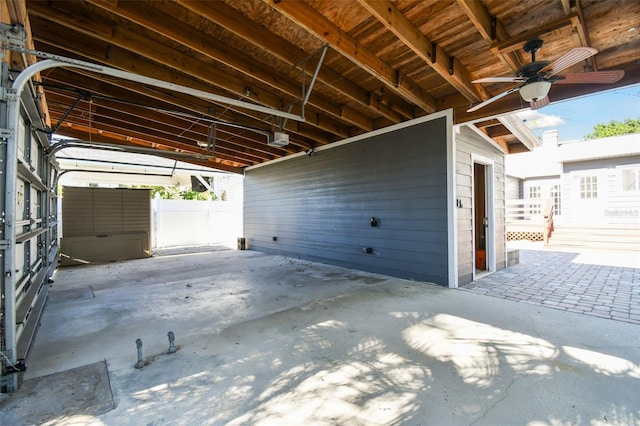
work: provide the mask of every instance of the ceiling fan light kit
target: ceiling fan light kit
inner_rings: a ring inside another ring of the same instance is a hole
[[[553,83],[566,84],[590,84],[615,83],[624,77],[624,71],[618,70],[599,71],[578,73],[571,73],[561,76],[557,74],[568,68],[599,53],[596,49],[589,47],[580,47],[574,48],[562,55],[553,62],[541,61],[536,61],[536,54],[542,47],[544,41],[536,38],[525,43],[523,50],[531,54],[531,63],[527,64],[520,68],[514,77],[491,77],[474,80],[473,83],[515,83],[519,85],[490,98],[470,108],[466,112],[473,112],[518,90],[522,99],[530,104],[531,109],[537,109],[549,104],[548,94]]]
[[[539,100],[547,96],[551,87],[552,82],[546,81],[537,81],[525,85],[519,88],[519,93],[523,100],[527,102],[531,102]]]

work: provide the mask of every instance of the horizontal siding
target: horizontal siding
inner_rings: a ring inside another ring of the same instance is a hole
[[[63,236],[68,237],[116,235],[130,233],[142,233],[150,231],[150,195],[149,190],[145,190],[63,187],[62,210]]]
[[[97,235],[102,235],[123,234],[123,202],[121,190],[94,190],[93,194],[94,214],[94,233]]]
[[[506,176],[506,200],[520,199],[523,197],[521,192],[520,185],[521,187],[520,179],[512,176]]]
[[[620,172],[622,168],[637,166],[640,167],[640,155],[635,156],[619,157],[568,163],[563,164],[562,187],[562,224],[568,225],[597,226],[637,226],[640,220],[640,193],[622,191]],[[580,195],[580,179],[584,176],[598,176],[598,200],[581,200]]]
[[[61,240],[61,252],[64,264],[75,264],[79,262],[96,262],[140,258],[150,256],[150,190],[63,187],[62,214],[63,234]]]
[[[123,190],[122,199],[123,211],[122,209],[123,222],[122,229],[124,233],[148,232],[150,229],[150,219],[151,215],[150,206],[151,202],[150,195],[150,190],[145,189]]]
[[[244,181],[244,220],[245,236],[251,249],[311,259],[353,268],[430,281],[447,285],[446,156],[446,120],[439,119],[313,154],[309,157],[300,157],[247,171]],[[370,226],[370,217],[378,218],[379,226],[374,228]],[[367,246],[373,248],[374,254],[364,253]]]
[[[461,285],[473,281],[473,258],[474,254],[473,241],[473,175],[472,154],[479,155],[493,161],[494,183],[494,238],[496,249],[496,269],[504,268],[506,261],[506,255],[505,251],[506,243],[505,205],[506,187],[506,178],[504,164],[504,154],[466,127],[462,126],[456,137],[456,198],[462,202],[462,207],[456,209],[457,215],[457,234],[458,284]]]
[[[62,217],[63,235],[69,237],[94,235],[94,219],[93,188],[80,188],[64,187],[62,193]]]

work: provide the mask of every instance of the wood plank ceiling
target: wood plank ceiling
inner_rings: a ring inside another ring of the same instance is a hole
[[[241,174],[243,168],[452,107],[456,123],[481,120],[479,127],[509,150],[508,133],[490,118],[528,106],[514,93],[471,114],[466,109],[512,86],[501,84],[473,84],[471,80],[493,76],[513,76],[520,67],[530,62],[530,55],[522,51],[523,42],[539,36],[545,43],[537,59],[552,61],[575,46],[589,46],[600,50],[596,56],[573,67],[568,71],[623,69],[626,76],[614,85],[570,84],[554,85],[549,95],[551,102],[640,82],[640,2],[627,0],[517,0],[338,0],[120,1],[116,0],[54,1],[3,1],[3,21],[29,26],[35,50],[100,64],[228,97],[299,114],[303,79],[308,86],[324,45],[329,45],[305,110],[306,121],[282,120],[266,114],[71,68],[50,69],[40,76],[49,116],[43,127],[61,124],[56,133],[80,139],[207,155],[212,153],[199,145],[208,140],[215,120],[215,155],[193,162]],[[280,148],[268,146],[266,132],[281,129],[290,135],[291,144]],[[18,70],[24,66],[19,55],[13,55],[12,68]]]

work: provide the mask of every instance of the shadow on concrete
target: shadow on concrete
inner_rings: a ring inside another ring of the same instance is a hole
[[[65,411],[51,417],[55,424],[72,424],[77,421],[94,424],[254,424],[326,424],[375,425],[418,424],[633,424],[640,421],[640,403],[636,397],[640,376],[640,356],[637,326],[526,304],[431,285],[260,253],[231,251],[143,260],[97,267],[77,275],[77,269],[62,271],[56,285],[64,289],[86,286],[89,271],[96,298],[65,303],[50,303],[44,314],[42,327],[29,360],[31,378],[107,358],[116,409],[90,417]],[[142,337],[147,364],[141,371],[132,368],[136,360],[134,339]],[[167,355],[166,330],[174,330],[178,353]]]

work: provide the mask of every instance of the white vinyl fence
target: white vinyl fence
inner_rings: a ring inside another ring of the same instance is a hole
[[[242,201],[210,201],[188,200],[169,200],[154,198],[151,202],[151,236],[153,249],[165,247],[220,244],[230,247],[236,247],[238,237],[242,236]]]

